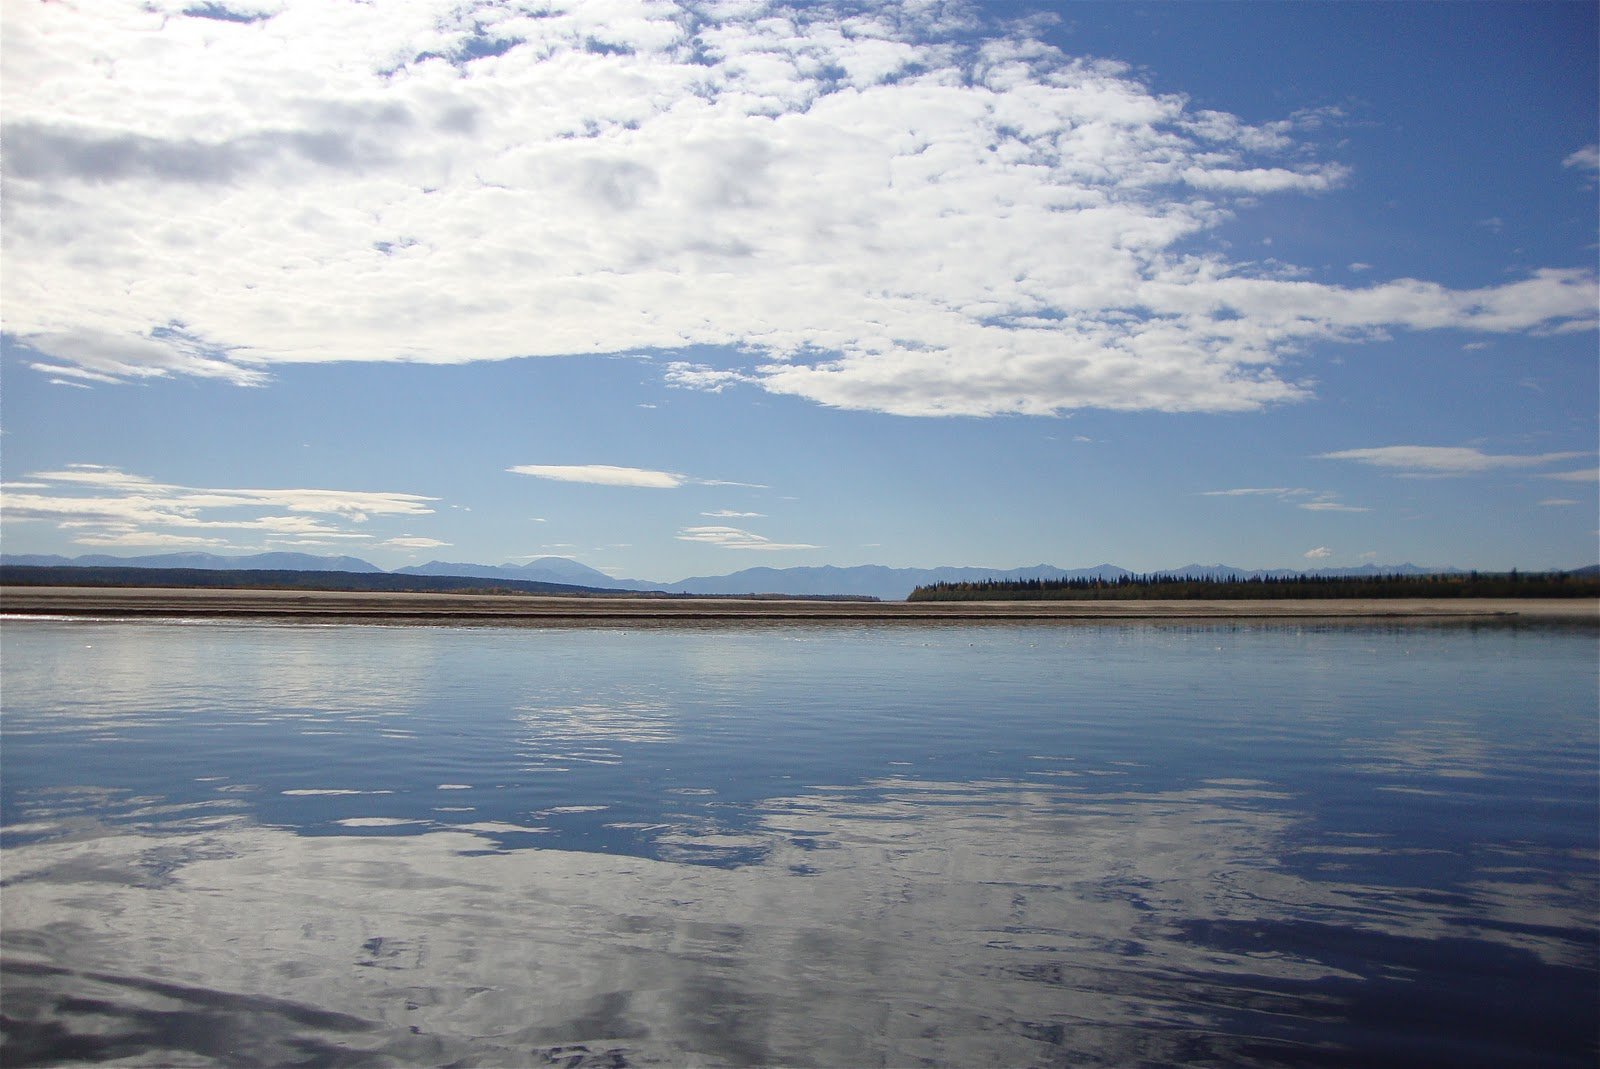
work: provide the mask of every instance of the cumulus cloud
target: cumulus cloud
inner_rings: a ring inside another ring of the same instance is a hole
[[[1514,454],[1492,455],[1471,447],[1453,447],[1397,445],[1381,447],[1352,449],[1321,454],[1320,459],[1349,460],[1411,474],[1462,475],[1501,470],[1534,467],[1590,455],[1585,452],[1559,452],[1531,455]]]
[[[300,544],[305,540],[368,539],[370,534],[349,529],[347,525],[364,523],[374,516],[417,516],[431,514],[434,498],[403,493],[306,489],[199,488],[159,482],[146,476],[103,465],[74,463],[60,470],[31,473],[26,482],[7,483],[0,516],[6,522],[48,522],[72,534],[75,544],[99,546],[225,546],[226,538],[188,533],[200,530],[254,532],[277,544]]]
[[[1077,408],[1240,411],[1309,396],[1287,359],[1311,342],[1444,327],[1496,332],[1590,329],[1597,319],[1594,272],[1554,269],[1468,291],[1405,278],[1350,289],[1227,258],[1210,233],[1263,196],[1321,196],[1347,177],[1339,162],[1316,160],[1302,139],[1330,120],[1326,110],[1257,125],[1160,93],[1117,62],[1065,55],[1036,38],[1032,23],[995,23],[981,4],[693,5],[654,0],[504,4],[425,0],[396,6],[286,2],[225,17],[182,0],[108,0],[91,5],[35,4],[7,14],[4,188],[8,273],[0,307],[8,333],[54,375],[91,383],[188,374],[256,386],[282,363],[361,360],[447,363],[543,355],[720,349],[663,368],[669,382],[696,389],[756,388],[832,406],[914,415],[1050,414]]]
[[[1329,547],[1323,546],[1319,546],[1306,551],[1302,556],[1309,560],[1323,560],[1332,556],[1333,552]]]
[[[710,544],[729,549],[771,551],[819,549],[816,545],[792,543],[776,543],[763,536],[737,528],[722,526],[695,526],[682,529],[677,536],[678,540]]]

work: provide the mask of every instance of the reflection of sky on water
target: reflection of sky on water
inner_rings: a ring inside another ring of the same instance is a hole
[[[485,851],[486,840],[454,830],[396,839],[312,837],[245,825],[171,835],[91,834],[19,847],[6,858],[7,1014],[95,1034],[84,1041],[102,1055],[142,1033],[179,1061],[226,1034],[238,1060],[275,1064],[298,1052],[347,1048],[392,1064],[534,1064],[551,1047],[581,1045],[639,1064],[1129,1064],[1142,1061],[1298,1062],[1320,1053],[1356,1060],[1451,1033],[1470,1055],[1456,1064],[1492,1064],[1515,1039],[1527,1064],[1581,1056],[1594,1024],[1594,873],[1576,870],[1538,882],[1473,881],[1451,892],[1304,878],[1278,860],[1296,850],[1298,817],[1260,787],[1220,785],[1174,795],[1068,795],[1031,784],[902,782],[772,800],[752,836],[764,841],[761,862],[730,869],[558,850]],[[1501,991],[1490,981],[1510,974],[1519,987]]]
[[[640,697],[616,695],[603,702],[588,701],[520,706],[514,712],[521,729],[520,754],[531,763],[523,767],[531,771],[564,771],[567,763],[615,765],[623,762],[622,746],[667,742],[675,736],[669,707],[663,702]]]
[[[4,657],[5,1004],[14,1046],[76,1035],[84,1058],[275,1062],[541,1064],[552,1048],[587,1044],[592,1064],[943,1064],[1374,1063],[1407,1051],[1447,1064],[1592,1064],[1596,1023],[1596,656],[1593,631],[1217,626],[1066,628],[816,628],[688,631],[6,624]],[[142,1053],[140,1034],[172,1057]]]

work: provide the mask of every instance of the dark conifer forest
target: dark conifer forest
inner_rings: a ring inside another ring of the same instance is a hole
[[[1207,579],[1157,574],[1138,574],[1112,579],[1092,578],[944,583],[918,587],[907,600],[915,601],[1065,600],[1072,601],[1117,600],[1220,600],[1454,598],[1547,598],[1600,596],[1600,577],[1591,572],[1521,572],[1514,570],[1506,573],[1470,572],[1427,575],[1329,576],[1300,575],[1230,579]]]

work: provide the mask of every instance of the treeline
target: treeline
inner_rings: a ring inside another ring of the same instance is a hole
[[[1329,576],[1300,575],[1227,579],[1212,579],[1156,574],[1131,575],[1114,579],[1090,578],[940,583],[915,588],[908,601],[1071,600],[1262,600],[1287,599],[1480,598],[1551,598],[1600,596],[1600,577],[1592,573],[1552,572],[1524,573],[1515,570],[1505,573],[1476,572],[1424,575]]]

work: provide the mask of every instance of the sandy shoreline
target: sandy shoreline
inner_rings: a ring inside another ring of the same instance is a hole
[[[342,620],[377,622],[536,622],[591,621],[706,622],[722,620],[960,621],[985,620],[1073,621],[1203,619],[1345,619],[1503,621],[1600,623],[1600,602],[1595,599],[1350,599],[1247,601],[1001,602],[912,603],[730,598],[548,597],[513,595],[275,590],[9,586],[0,589],[0,614],[27,616],[174,617]]]

